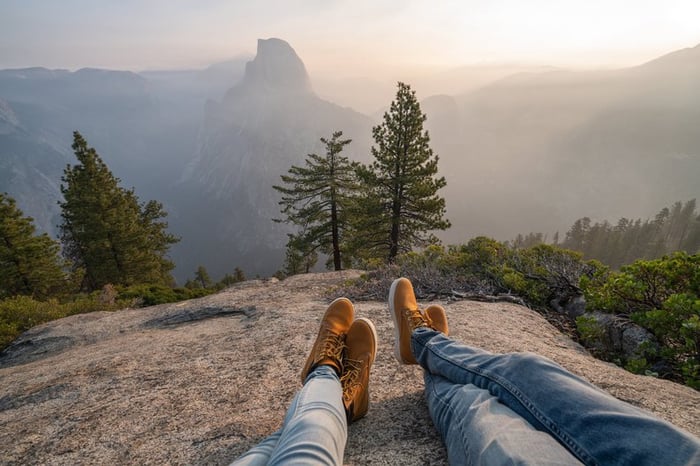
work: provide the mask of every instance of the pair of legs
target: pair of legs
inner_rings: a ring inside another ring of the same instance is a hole
[[[423,311],[418,308],[410,281],[402,278],[393,282],[389,295],[389,308],[394,321],[396,358],[403,364],[420,364],[424,371],[426,398],[431,416],[445,443],[451,464],[577,464],[700,465],[700,441],[691,435],[643,411],[616,399],[545,358],[526,353],[493,354],[450,340],[445,310],[439,306],[430,306]],[[376,334],[370,322],[362,318],[349,327],[352,317],[337,325],[337,315],[351,312],[352,306],[341,299],[333,302],[326,312],[319,334],[302,374],[305,384],[292,403],[281,429],[237,460],[236,464],[341,464],[347,435],[347,423],[364,415],[368,407],[368,377],[376,346]]]
[[[342,465],[347,435],[347,424],[364,416],[368,410],[369,400],[368,382],[370,369],[376,355],[376,331],[372,322],[363,318],[354,320],[354,309],[352,303],[343,297],[333,301],[324,314],[318,334],[301,374],[302,388],[291,403],[281,429],[270,436],[235,461],[235,465],[298,464],[309,465]]]
[[[456,342],[448,337],[447,320],[441,307],[421,311],[418,307],[410,280],[398,279],[392,285],[389,295],[389,305],[395,328],[395,355],[401,363],[418,364],[424,369],[426,397],[431,416],[446,445],[450,464],[551,464],[700,465],[700,441],[689,433],[613,397],[546,358],[528,353],[494,354]]]

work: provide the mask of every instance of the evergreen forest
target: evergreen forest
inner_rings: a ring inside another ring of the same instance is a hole
[[[685,202],[679,201],[668,207],[664,207],[651,219],[636,219],[620,218],[614,225],[606,220],[593,223],[589,217],[582,217],[574,222],[561,242],[557,231],[549,242],[546,234],[540,233],[519,234],[509,243],[516,248],[530,247],[539,244],[548,243],[581,252],[585,258],[598,260],[616,270],[638,259],[655,259],[681,250],[694,255],[700,251],[700,214],[697,210],[696,200],[692,199]]]

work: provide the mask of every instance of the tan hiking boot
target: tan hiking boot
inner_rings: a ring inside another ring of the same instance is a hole
[[[438,305],[429,305],[424,311],[424,315],[428,321],[428,325],[432,328],[446,335],[449,335],[449,329],[445,310],[442,306]]]
[[[392,318],[394,322],[394,335],[395,339],[394,350],[394,355],[399,362],[405,364],[415,364],[417,363],[411,349],[411,334],[416,328],[429,326],[428,320],[421,312],[418,307],[411,282],[405,278],[399,278],[393,282],[390,289],[388,302]]]
[[[343,401],[349,423],[355,421],[367,414],[369,404],[369,378],[371,366],[375,359],[377,348],[377,336],[375,327],[369,319],[361,318],[354,321],[349,330],[346,337],[346,349],[344,363],[344,371],[340,379],[343,391]]]
[[[319,332],[301,374],[302,385],[311,371],[319,365],[328,365],[334,368],[340,377],[343,372],[343,349],[346,335],[354,319],[354,308],[351,302],[345,298],[338,298],[329,305],[321,321]]]

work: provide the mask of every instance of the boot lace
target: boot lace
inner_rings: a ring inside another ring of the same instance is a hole
[[[362,361],[349,359],[345,360],[344,372],[341,377],[340,380],[343,390],[343,400],[347,407],[354,398],[357,392],[362,386],[360,379],[360,374],[362,367]]]
[[[344,347],[344,335],[328,334],[325,338],[321,346],[317,356],[317,360],[328,358],[338,362],[339,364],[342,360],[342,355]]]
[[[412,330],[420,327],[429,326],[427,319],[420,311],[419,309],[407,309],[403,311],[406,317]]]

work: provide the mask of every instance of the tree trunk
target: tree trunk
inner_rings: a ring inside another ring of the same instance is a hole
[[[389,262],[393,263],[395,258],[398,254],[399,246],[399,238],[400,230],[399,226],[400,218],[400,204],[398,200],[394,200],[392,207],[391,226],[390,243],[389,258]]]
[[[337,206],[334,197],[334,189],[331,192],[332,199],[331,204],[331,217],[332,239],[334,270],[338,271],[342,269],[340,249],[339,238],[339,234],[337,212]]]

